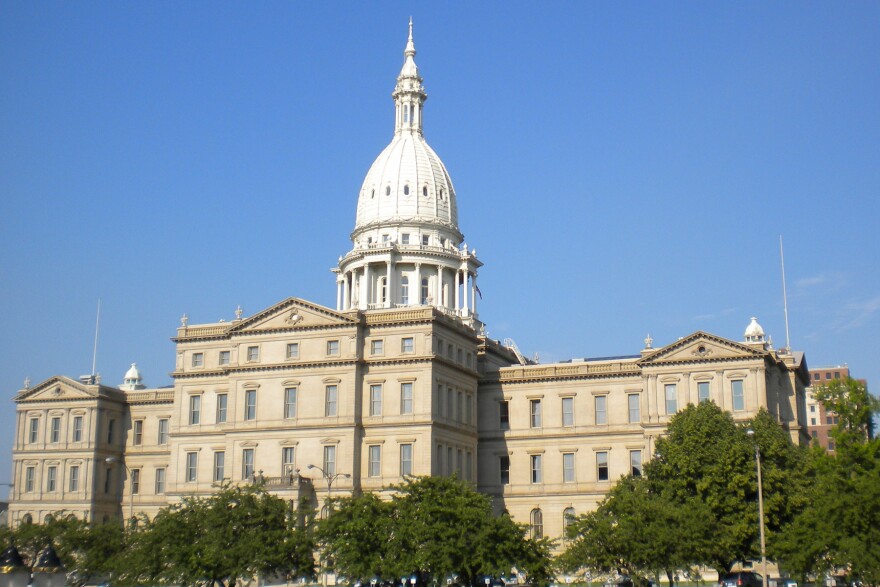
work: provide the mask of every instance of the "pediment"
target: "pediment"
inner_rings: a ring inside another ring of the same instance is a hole
[[[239,333],[261,331],[299,329],[346,325],[353,325],[357,322],[349,316],[319,305],[297,298],[289,298],[244,320],[230,329],[229,333]]]
[[[707,361],[725,360],[743,358],[756,358],[763,357],[766,353],[746,345],[704,332],[698,331],[671,344],[658,349],[654,352],[643,357],[638,363],[643,366],[660,363]]]
[[[87,399],[93,399],[99,397],[99,385],[85,385],[64,376],[55,376],[39,384],[21,391],[15,398],[15,402],[28,401],[49,401]]]

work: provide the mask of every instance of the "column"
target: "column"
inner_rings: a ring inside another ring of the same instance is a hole
[[[360,288],[361,292],[359,303],[360,309],[367,309],[369,302],[370,285],[369,264],[365,263],[363,267],[363,272],[361,286]]]
[[[435,286],[435,305],[438,307],[444,307],[444,301],[442,297],[443,289],[443,267],[438,264],[437,269],[437,276]]]
[[[454,282],[455,291],[454,294],[454,309],[457,314],[460,307],[460,293],[459,295],[461,273],[459,269],[455,271]]]
[[[349,310],[351,305],[351,291],[350,280],[352,277],[350,272],[343,273],[343,305],[342,310],[345,311]]]
[[[464,316],[469,316],[468,286],[469,271],[465,268],[463,272],[462,293],[463,293],[462,314]]]
[[[392,280],[392,262],[390,258],[386,262],[386,279],[385,283],[386,293],[386,297],[384,305],[385,308],[392,308],[392,298],[396,298],[395,293],[396,287]]]
[[[421,264],[416,262],[415,267],[415,286],[416,296],[415,305],[422,305],[422,290],[421,279],[422,281],[421,272]]]
[[[337,311],[343,311],[343,284],[344,276],[337,275],[337,294],[336,307]]]
[[[475,316],[477,312],[477,286],[476,282],[477,276],[476,272],[473,272],[471,279],[472,286],[471,297],[471,313]]]

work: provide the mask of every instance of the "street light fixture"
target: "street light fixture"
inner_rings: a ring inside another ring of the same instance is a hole
[[[105,457],[105,463],[109,465],[120,464],[125,469],[129,476],[130,493],[129,516],[130,523],[133,523],[134,516],[133,515],[133,502],[134,490],[132,470],[122,461],[115,456]]]
[[[312,469],[319,471],[327,484],[327,509],[328,515],[331,507],[331,497],[332,485],[338,478],[351,478],[351,475],[346,473],[329,473],[321,467],[311,464],[306,467],[311,470]]]
[[[762,562],[762,581],[763,587],[768,587],[767,564],[765,542],[765,530],[762,483],[762,473],[760,448],[756,438],[754,430],[748,429],[746,432],[747,436],[755,441],[755,453],[757,476],[759,515],[760,542]]]

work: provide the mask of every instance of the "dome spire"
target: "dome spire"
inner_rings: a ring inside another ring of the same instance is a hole
[[[414,57],[416,53],[414,46],[412,30],[413,30],[413,21],[411,16],[409,22],[409,30],[408,41],[404,53],[406,57]]]
[[[404,132],[415,132],[422,135],[422,121],[423,103],[427,98],[417,66],[414,60],[416,54],[412,31],[413,23],[410,17],[408,38],[404,52],[404,63],[397,79],[397,83],[392,96],[395,102],[395,135]]]

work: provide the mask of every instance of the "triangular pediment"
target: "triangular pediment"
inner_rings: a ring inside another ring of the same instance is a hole
[[[743,358],[754,358],[763,357],[766,353],[744,344],[732,341],[706,332],[698,331],[673,343],[658,349],[640,359],[639,364],[645,366],[662,363],[725,360]]]
[[[357,322],[350,316],[301,299],[291,297],[244,320],[229,330],[230,334],[257,331],[281,330],[311,328],[318,328],[332,326],[353,325]]]
[[[49,401],[87,399],[93,399],[99,397],[99,385],[86,385],[64,376],[54,376],[39,384],[21,391],[15,398],[15,402],[28,401]]]

